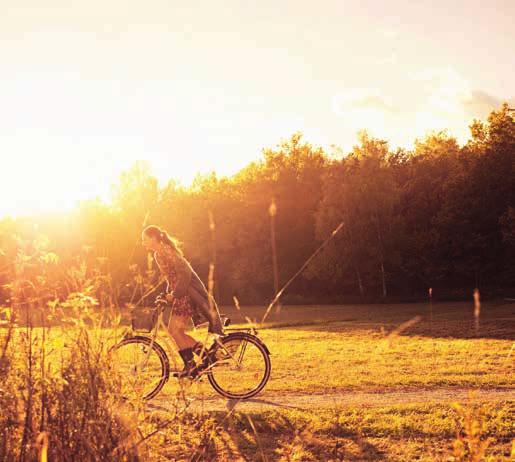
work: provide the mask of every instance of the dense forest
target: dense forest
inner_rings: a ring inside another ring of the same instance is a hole
[[[506,103],[484,121],[472,121],[470,139],[462,146],[444,131],[416,141],[413,149],[390,149],[388,142],[360,132],[358,145],[339,159],[312,145],[296,133],[273,149],[263,149],[261,158],[230,177],[197,176],[191,187],[185,188],[171,181],[161,188],[146,162],[138,162],[112,186],[112,204],[94,200],[81,202],[73,212],[0,220],[0,303],[10,303],[14,292],[28,295],[43,270],[49,300],[66,298],[72,290],[70,273],[91,281],[91,289],[104,305],[118,306],[142,296],[157,279],[155,267],[141,245],[141,230],[145,224],[159,224],[183,243],[184,253],[205,283],[212,262],[215,296],[221,304],[231,303],[235,295],[241,304],[267,303],[273,296],[276,284],[283,285],[342,221],[344,225],[289,288],[283,300],[290,303],[325,303],[354,301],[422,299],[431,287],[436,299],[469,297],[476,286],[487,296],[515,296],[515,120]],[[274,277],[274,259],[278,271]],[[169,162],[180,162],[176,156]]]

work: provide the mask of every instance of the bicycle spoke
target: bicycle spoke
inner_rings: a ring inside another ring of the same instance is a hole
[[[162,387],[167,378],[167,370],[164,365],[163,361],[165,361],[157,345],[150,349],[149,340],[145,338],[139,338],[137,339],[129,339],[122,342],[114,349],[112,353],[114,361],[114,365],[122,379],[122,392],[124,395],[129,394],[134,394],[142,398],[147,398],[155,395]]]
[[[243,357],[246,347],[246,346],[248,342],[245,340],[242,341],[242,346],[240,354],[237,363],[239,364],[237,365],[241,365]]]
[[[231,338],[223,339],[222,344],[216,350],[215,362],[213,363],[208,376],[211,383],[216,390],[223,395],[229,397],[246,397],[251,396],[259,391],[264,385],[268,379],[269,375],[270,365],[268,356],[258,341],[252,339],[252,337],[243,335],[236,335]]]

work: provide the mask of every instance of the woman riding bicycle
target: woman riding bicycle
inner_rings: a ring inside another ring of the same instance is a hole
[[[206,322],[209,323],[209,332],[220,335],[224,333],[217,305],[214,299],[208,292],[200,278],[185,258],[182,251],[178,245],[178,241],[158,226],[150,225],[145,228],[142,233],[142,244],[145,248],[154,251],[154,258],[161,272],[165,277],[167,282],[166,299],[172,303],[168,329],[178,347],[180,355],[184,363],[184,368],[177,376],[194,378],[197,374],[193,353],[199,354],[203,349],[203,345],[185,332],[191,319],[195,327]]]

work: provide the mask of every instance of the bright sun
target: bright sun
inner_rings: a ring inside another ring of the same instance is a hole
[[[1,176],[0,191],[1,196],[0,205],[0,213],[13,215],[34,213],[48,211],[63,211],[73,208],[77,200],[98,195],[105,199],[104,185],[94,183],[84,178],[89,174],[79,165],[69,161],[63,156],[54,155],[50,158],[40,157],[15,158],[9,161],[7,168],[3,169]]]
[[[118,183],[121,173],[128,170],[139,160],[136,155],[124,157],[120,155],[103,156],[54,154],[49,156],[37,156],[16,157],[9,160],[0,171],[0,217],[7,215],[16,216],[50,211],[56,212],[73,210],[78,201],[99,198],[104,202],[110,202],[112,185]],[[161,187],[173,179],[186,187],[190,184],[198,172],[205,174],[214,170],[219,175],[230,175],[234,173],[246,163],[227,155],[210,152],[208,158],[202,159],[185,156],[175,160],[172,155],[153,155],[148,160],[151,174],[157,178]],[[177,152],[186,152],[187,146],[184,150],[178,149]]]

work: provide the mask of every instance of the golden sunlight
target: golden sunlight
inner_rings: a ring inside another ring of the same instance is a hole
[[[68,211],[73,209],[79,201],[98,198],[109,204],[111,197],[111,186],[117,182],[122,172],[130,168],[138,159],[134,156],[124,159],[119,156],[70,156],[66,154],[56,154],[49,156],[21,156],[10,160],[0,173],[0,215],[15,216],[48,212]],[[187,155],[176,158],[164,155],[155,155],[148,160],[152,174],[156,177],[162,186],[172,179],[182,185],[189,186],[197,173],[205,174],[216,168],[207,154],[203,163],[197,158]],[[229,156],[211,152],[210,155],[217,157],[216,170],[218,175],[232,174],[237,170],[238,162]],[[183,153],[187,153],[187,145],[176,150]]]

